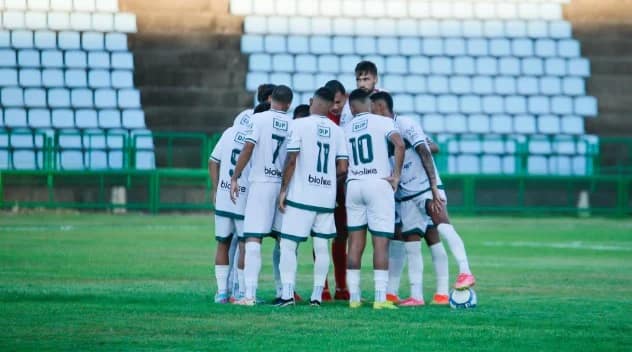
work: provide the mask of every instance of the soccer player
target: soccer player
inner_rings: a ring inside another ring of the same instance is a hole
[[[215,303],[228,303],[229,299],[228,288],[231,267],[235,267],[233,258],[237,258],[237,282],[242,281],[236,291],[243,291],[243,256],[244,248],[242,239],[245,204],[248,191],[248,177],[249,167],[245,168],[239,180],[240,184],[239,192],[240,196],[236,204],[232,202],[230,196],[230,182],[236,162],[244,144],[247,131],[246,127],[238,123],[225,131],[220,138],[209,159],[208,167],[213,186],[212,191],[212,200],[215,205],[215,231],[218,244],[215,260],[215,273],[218,290],[215,296]],[[235,253],[230,254],[231,241],[239,237],[239,250]],[[239,292],[233,291],[233,295],[239,297]]]
[[[367,227],[372,234],[375,293],[374,309],[396,309],[392,302],[386,300],[386,293],[388,277],[388,255],[389,239],[394,236],[395,204],[394,193],[399,183],[404,155],[404,144],[398,131],[392,120],[369,113],[370,104],[369,92],[357,88],[349,96],[350,109],[354,117],[352,121],[343,128],[347,139],[350,163],[347,181],[346,206],[348,219],[349,245],[347,278],[350,295],[350,308],[358,308],[361,304],[360,279],[361,258],[366,244]],[[392,168],[389,158],[388,141],[394,145],[395,162]]]
[[[310,116],[310,106],[305,104],[301,104],[295,108],[293,116],[294,119],[297,119]]]
[[[285,158],[288,132],[292,121],[287,112],[292,102],[293,94],[290,88],[280,84],[274,90],[271,97],[271,109],[257,115],[252,121],[252,128],[247,135],[244,146],[237,161],[234,173],[231,178],[231,199],[236,203],[240,186],[238,182],[239,177],[248,163],[252,160],[249,176],[250,188],[246,205],[244,223],[245,253],[244,273],[245,277],[245,297],[234,303],[251,306],[256,304],[256,294],[261,266],[261,244],[263,237],[280,232],[281,214],[277,212],[278,195],[280,189],[283,163]]]
[[[299,243],[307,240],[311,232],[315,257],[313,289],[309,305],[320,306],[323,289],[329,266],[328,240],[336,236],[334,217],[334,209],[336,200],[337,178],[343,181],[347,171],[348,159],[343,131],[326,117],[334,99],[334,94],[330,89],[323,87],[316,91],[310,102],[310,116],[296,120],[291,127],[287,149],[287,156],[279,198],[279,210],[284,213],[280,237],[281,256],[280,267],[283,290],[282,298],[277,305],[281,307],[295,304],[293,294],[296,280],[297,262],[296,252]]]
[[[454,287],[458,289],[467,289],[475,284],[475,279],[470,270],[463,242],[461,238],[450,223],[445,205],[447,198],[428,144],[428,140],[419,123],[411,119],[396,117],[396,123],[404,134],[404,139],[408,140],[419,156],[419,158],[408,152],[402,176],[398,198],[401,202],[401,215],[404,234],[412,232],[424,232],[435,224],[438,232],[447,242],[459,265],[460,272]],[[387,92],[375,93],[371,98],[373,109],[387,116],[394,116],[392,97]],[[440,285],[438,289],[438,296],[447,296],[447,289]],[[445,297],[439,297],[435,297],[435,301],[443,302]],[[424,224],[424,229],[417,228],[420,224]],[[407,249],[406,254],[410,255],[411,251]]]
[[[345,203],[345,188],[344,183],[338,183],[336,198],[336,207],[334,211],[334,216],[337,235],[332,242],[332,256],[334,267],[335,286],[334,299],[339,300],[349,300],[349,293],[346,283],[347,249],[347,240],[348,236],[347,229],[347,221]],[[338,80],[331,80],[324,85],[334,92],[334,101],[327,115],[328,118],[337,125],[340,125],[341,113],[347,101],[347,96],[345,88]],[[322,300],[327,301],[331,300],[331,295],[329,291],[327,279],[322,294]]]
[[[355,66],[356,86],[357,89],[361,89],[371,94],[380,90],[376,88],[378,81],[378,70],[376,65],[370,61],[361,61]],[[343,107],[339,121],[339,125],[344,128],[344,126],[352,120],[353,115],[350,109],[349,102],[347,104],[343,104]]]
[[[257,90],[257,106],[259,106],[263,103],[270,103],[271,95],[273,91],[276,86],[273,84],[260,84]],[[241,112],[235,117],[233,125],[239,124],[246,127],[250,125],[250,119],[253,114],[256,113],[256,106],[255,109],[246,109]]]

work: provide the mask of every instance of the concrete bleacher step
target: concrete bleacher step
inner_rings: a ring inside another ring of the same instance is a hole
[[[239,90],[223,89],[191,88],[167,87],[147,87],[141,88],[142,100],[145,108],[156,106],[167,106],[180,107],[190,109],[197,107],[219,107],[235,109],[247,103],[252,104],[252,96]]]
[[[245,76],[244,72],[233,71],[225,68],[221,69],[214,68],[206,70],[200,69],[170,67],[168,68],[162,68],[139,70],[135,78],[136,86],[143,87],[162,87],[166,88],[170,87],[200,89],[238,89],[243,87],[245,80]]]
[[[174,131],[174,126],[178,126],[178,131],[209,133],[218,133],[233,123],[233,118],[241,111],[240,108],[230,107],[214,107],[198,106],[185,109],[178,106],[152,106],[145,109],[146,116],[152,116],[148,126],[152,131]]]

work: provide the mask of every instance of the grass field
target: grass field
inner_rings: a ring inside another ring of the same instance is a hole
[[[362,351],[508,350],[517,351],[632,351],[632,220],[549,218],[456,218],[454,222],[464,238],[478,283],[479,308],[464,311],[432,306],[394,311],[349,310],[344,303],[334,303],[315,308],[304,305],[284,309],[262,306],[252,308],[213,304],[214,279],[211,265],[215,246],[210,216],[166,215],[162,216],[31,213],[16,215],[0,212],[0,351],[25,350],[72,350],[76,351],[169,350]],[[300,254],[298,292],[307,297],[311,289],[311,248],[303,244]],[[271,298],[273,294],[270,258],[272,244],[269,239],[264,246],[264,263],[259,294]],[[430,300],[435,285],[429,252],[424,248],[426,300]],[[372,275],[366,253],[362,287],[366,298],[372,299]],[[402,288],[405,297],[409,287],[404,276]],[[457,274],[452,264],[451,277]]]

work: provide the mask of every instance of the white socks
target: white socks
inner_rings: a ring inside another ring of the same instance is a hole
[[[245,298],[250,299],[256,299],[256,294],[258,283],[258,279],[261,268],[261,244],[256,242],[247,242],[245,245],[245,265],[244,269],[245,285]]]
[[[237,264],[239,259],[240,252],[238,242],[237,240],[235,248],[233,255],[229,254],[230,261],[229,282],[229,286],[232,280],[232,286],[230,294],[233,296],[239,295],[238,294],[241,289],[243,292],[243,288],[240,289]],[[232,243],[231,245],[231,251],[232,249]]]
[[[408,260],[408,270],[409,280],[411,287],[411,297],[419,300],[423,299],[423,262],[421,250],[421,241],[416,241],[414,242],[406,242],[405,245],[406,253]]]
[[[374,302],[382,302],[386,301],[386,293],[387,285],[389,277],[389,273],[388,270],[374,270],[374,275],[375,295]]]
[[[432,259],[437,283],[436,293],[443,295],[448,295],[449,291],[449,282],[448,284],[449,277],[448,258],[446,253],[445,248],[441,242],[440,242],[429,247],[431,252]]]
[[[346,274],[347,272],[347,285],[349,290],[350,296],[350,301],[354,302],[358,302],[361,300],[360,283],[360,270],[356,269],[347,269]]]
[[[235,233],[231,239],[231,241],[228,252],[229,266],[228,283],[229,293],[232,294],[234,293],[234,288],[237,284],[236,271],[236,252],[238,248],[238,237]]]
[[[315,256],[314,267],[314,275],[313,290],[311,300],[321,301],[322,293],[324,286],[330,263],[329,250],[329,241],[323,238],[313,237],[313,247]]]
[[[216,265],[215,268],[215,274],[218,290],[216,291],[220,294],[224,294],[227,293],[228,283],[229,266],[227,265]]]
[[[294,297],[294,288],[296,279],[297,263],[296,248],[297,250],[297,243],[291,240],[281,239],[280,242],[280,275],[282,286],[281,298],[287,300]]]
[[[244,297],[245,293],[245,279],[244,270],[242,269],[237,269],[237,277],[239,286],[238,291],[239,292],[235,292],[232,294],[238,297]]]
[[[467,257],[463,241],[459,235],[451,224],[440,224],[437,228],[439,233],[446,241],[448,245],[458,264],[460,273],[464,273],[471,274]]]
[[[401,276],[404,264],[406,251],[404,242],[396,240],[391,240],[389,246],[389,263],[388,278],[387,293],[397,295],[399,290]]]
[[[273,269],[275,284],[276,293],[276,297],[281,297],[282,293],[282,285],[279,267],[280,263],[280,242],[281,241],[277,240],[274,247],[272,260],[273,262]]]

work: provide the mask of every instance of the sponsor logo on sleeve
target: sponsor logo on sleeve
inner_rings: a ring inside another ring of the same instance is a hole
[[[239,144],[244,144],[246,139],[246,134],[241,132],[238,132],[235,136],[234,141]]]

